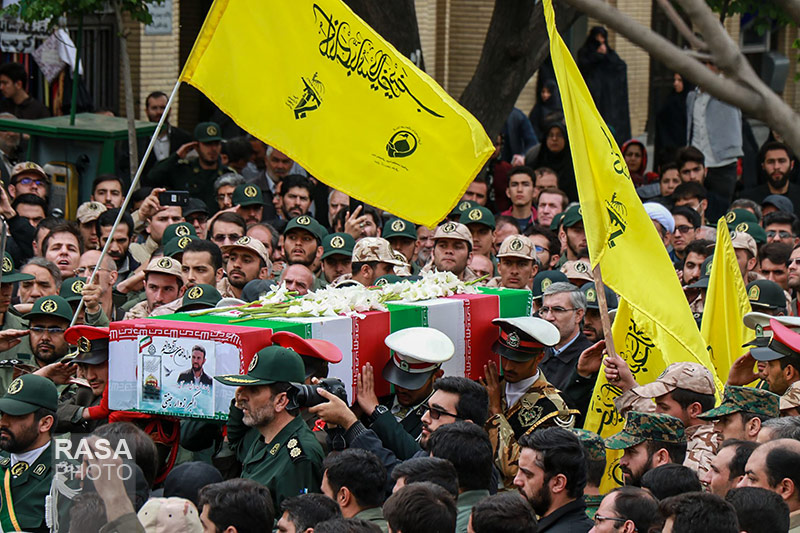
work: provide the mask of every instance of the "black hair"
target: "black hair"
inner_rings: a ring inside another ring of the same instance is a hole
[[[384,488],[387,478],[386,469],[378,457],[372,452],[357,448],[349,448],[340,452],[331,454],[323,461],[323,470],[326,474],[328,482],[334,493],[345,487],[351,492],[359,506],[363,508],[379,507],[383,501]]]
[[[9,78],[13,83],[21,82],[24,90],[27,86],[27,81],[28,75],[23,65],[16,62],[8,62],[0,65],[0,75],[3,75]]]
[[[491,482],[493,463],[493,456],[492,445],[488,435],[481,426],[470,422],[458,421],[451,424],[441,426],[432,433],[428,440],[427,449],[433,457],[439,457],[450,461],[454,466],[458,475],[459,490],[463,491],[474,490],[489,490]]]
[[[688,162],[693,162],[705,166],[705,158],[702,152],[694,146],[686,146],[679,150],[676,159],[676,163],[679,170]]]
[[[692,208],[685,206],[674,206],[671,212],[673,216],[679,215],[685,217],[690,224],[696,229],[700,227],[702,222],[700,214]]]
[[[784,356],[778,360],[781,370],[785,370],[787,367],[792,366],[796,371],[800,373],[800,355],[796,353],[792,353]]]
[[[507,177],[510,183],[510,178],[514,175],[520,174],[524,174],[528,175],[531,179],[533,184],[535,184],[536,178],[535,171],[531,168],[527,166],[517,166],[509,170]]]
[[[520,493],[515,491],[509,491],[496,494],[483,499],[472,508],[472,530],[476,533],[537,533],[538,525],[534,511]]]
[[[101,183],[109,181],[114,181],[120,184],[121,189],[124,190],[126,186],[125,180],[114,174],[100,174],[92,181],[91,190],[93,196],[95,192],[97,187]]]
[[[314,533],[383,533],[377,523],[371,522],[366,520],[352,517],[348,519],[342,518],[338,518],[321,522],[314,528]]]
[[[792,246],[783,242],[770,242],[760,247],[758,251],[758,257],[759,263],[765,259],[776,265],[786,266],[787,262],[789,261],[792,251]]]
[[[22,194],[15,197],[12,203],[12,208],[16,209],[19,204],[23,204],[34,205],[43,208],[43,214],[46,215],[47,213],[47,202],[41,197],[35,194],[29,193],[25,193],[27,194]]]
[[[96,221],[95,220],[97,235],[100,236],[102,227],[113,227],[119,212],[118,207],[113,209],[107,210],[100,214]],[[122,217],[119,224],[125,224],[127,228],[127,234],[130,239],[133,236],[135,224],[131,215],[127,212],[122,214]]]
[[[744,487],[730,489],[724,499],[731,504],[736,511],[741,531],[749,533],[764,533],[787,532],[790,524],[789,509],[788,505],[778,493],[770,490],[758,487]]]
[[[701,491],[703,487],[696,472],[690,468],[680,464],[668,463],[649,470],[642,476],[641,483],[642,488],[649,489],[658,500],[685,493]]]
[[[440,486],[425,482],[411,484],[404,487],[393,494],[387,500],[383,508],[383,513],[391,531],[407,533],[450,533],[454,531],[456,524],[457,509],[454,498],[444,489]]]
[[[52,435],[55,431],[56,426],[58,420],[56,411],[51,410],[44,407],[38,407],[34,412],[34,423],[36,424],[46,416],[53,416],[53,422],[49,431],[49,434]]]
[[[544,236],[548,241],[548,248],[551,256],[560,255],[561,251],[561,246],[560,241],[556,233],[541,225],[534,224],[527,227],[523,234],[527,236],[539,235]]]
[[[209,505],[208,517],[219,532],[231,526],[235,527],[238,533],[263,533],[266,524],[271,525],[274,521],[274,509],[270,492],[266,486],[249,479],[236,478],[225,481],[208,485],[202,488],[199,493],[199,511],[202,512],[204,506]]]
[[[150,436],[132,422],[115,422],[97,427],[93,432],[94,436],[108,440],[112,448],[116,448],[123,439],[130,450],[134,460],[141,470],[149,488],[153,487],[159,467],[159,458],[157,446]]]
[[[238,137],[227,140],[223,145],[223,150],[231,161],[249,160],[252,155],[253,155],[254,151],[250,142],[246,137]]]
[[[458,476],[455,468],[451,462],[444,458],[423,456],[421,457],[414,457],[400,463],[392,470],[391,477],[395,482],[404,477],[405,485],[420,482],[429,482],[441,486],[457,499],[459,492]]]
[[[689,253],[695,253],[702,256],[707,257],[713,254],[713,246],[715,245],[714,241],[703,239],[696,239],[688,244],[684,251],[687,257]]]
[[[792,150],[785,144],[781,142],[772,140],[764,143],[759,150],[758,159],[759,163],[763,163],[765,159],[766,155],[768,151],[779,150],[785,151],[787,155],[790,160],[794,158],[794,154]]]
[[[668,454],[671,462],[677,464],[681,464],[684,462],[687,449],[687,442],[677,443],[649,440],[646,443],[646,448],[648,452],[648,465],[652,456],[660,449],[664,449]]]
[[[765,230],[770,224],[785,224],[790,225],[792,233],[796,236],[800,233],[800,222],[797,216],[793,213],[789,213],[781,211],[774,211],[764,216],[762,225]]]
[[[208,228],[207,235],[209,239],[213,239],[213,230],[216,223],[221,221],[235,224],[241,227],[242,236],[246,235],[246,222],[241,216],[233,212],[223,212],[216,216],[216,217],[211,223]]]
[[[299,187],[304,188],[308,191],[310,199],[313,199],[313,194],[314,188],[312,182],[305,176],[298,174],[290,174],[281,179],[281,190],[280,195],[284,198],[291,188]]]
[[[131,193],[131,197],[128,208],[131,211],[133,211],[136,204],[145,200],[149,196],[153,189],[153,187],[146,186],[142,186],[136,190]]]
[[[664,519],[673,518],[672,531],[684,533],[739,533],[740,530],[736,512],[732,505],[714,494],[703,492],[692,492],[665,499],[660,504],[659,509]]]
[[[167,94],[161,91],[154,91],[147,95],[147,96],[145,100],[145,108],[149,104],[149,100],[155,98],[168,98]]]
[[[735,446],[734,454],[728,466],[729,470],[729,481],[744,475],[747,462],[755,449],[760,445],[756,442],[733,439],[727,439],[721,444],[720,449],[721,450],[727,447]]]
[[[785,447],[776,447],[768,451],[765,462],[767,478],[770,487],[776,487],[782,479],[788,478],[792,481],[795,487],[800,487],[800,454],[793,450]]]
[[[616,489],[611,492],[616,495],[614,501],[614,509],[620,517],[633,522],[636,529],[639,533],[649,533],[661,526],[662,521],[658,511],[658,501],[654,495],[647,490],[637,487],[625,486]]]
[[[313,528],[319,523],[328,520],[341,517],[341,512],[337,503],[333,500],[321,494],[308,493],[288,498],[282,501],[280,505],[280,510],[281,514],[286,512],[290,521],[293,523],[297,532],[302,532],[309,528]]]
[[[697,182],[684,182],[676,187],[671,196],[673,202],[680,200],[695,198],[701,201],[707,199],[707,191],[704,186]]]
[[[456,414],[462,419],[471,421],[478,425],[483,426],[488,418],[488,395],[486,389],[476,382],[464,377],[450,376],[445,376],[440,379],[435,381],[433,385],[433,391],[437,390],[458,395],[459,399],[456,406]]]
[[[38,236],[39,229],[46,229],[50,230],[55,227],[64,222],[63,218],[51,216],[47,216],[38,223],[36,227],[36,231],[35,235]]]
[[[62,220],[60,224],[54,226],[43,240],[41,250],[42,255],[46,254],[50,241],[54,234],[61,233],[71,233],[77,240],[80,254],[83,254],[84,250],[84,245],[83,240],[75,222]]]
[[[203,239],[192,239],[186,246],[183,251],[184,254],[188,252],[206,252],[210,255],[212,268],[216,271],[222,268],[223,258],[222,253],[218,245],[212,241]]]
[[[540,452],[542,461],[541,467],[545,474],[545,483],[558,474],[563,474],[567,479],[566,485],[567,497],[576,498],[582,495],[587,482],[587,469],[584,449],[578,437],[570,431],[559,427],[552,427],[539,430],[521,437],[518,442],[521,448],[528,448]]]
[[[701,393],[678,387],[671,392],[671,396],[674,401],[679,404],[682,409],[687,409],[692,403],[700,403],[703,412],[713,409],[715,404],[715,398],[714,394],[707,394]]]

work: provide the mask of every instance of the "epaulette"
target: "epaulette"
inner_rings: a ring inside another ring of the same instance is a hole
[[[306,457],[305,453],[303,451],[299,441],[296,437],[291,437],[285,446],[291,459],[295,463],[302,459]]]
[[[0,460],[0,467],[5,468],[6,468],[9,466],[10,462],[10,457],[2,457]]]
[[[179,165],[184,164],[190,164],[190,161],[187,159],[179,159],[178,162]]]

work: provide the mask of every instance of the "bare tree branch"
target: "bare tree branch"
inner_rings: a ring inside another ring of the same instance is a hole
[[[788,14],[791,19],[796,23],[794,24],[800,25],[800,0],[774,0],[777,5],[784,11]]]
[[[681,35],[685,38],[692,48],[699,50],[706,49],[706,44],[694,34],[690,28],[668,0],[656,0],[658,5]]]
[[[735,44],[703,0],[678,0],[698,27],[716,62],[729,78],[717,75],[697,60],[680,50],[677,46],[602,0],[563,0],[579,10],[600,21],[644,50],[652,57],[699,86],[716,98],[739,108],[747,115],[762,120],[782,135],[795,152],[800,152],[800,116],[777,95],[766,86],[754,72]]]

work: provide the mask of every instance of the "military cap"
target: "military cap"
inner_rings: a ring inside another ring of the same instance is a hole
[[[197,234],[193,225],[187,222],[181,222],[179,223],[170,224],[164,231],[162,238],[162,243],[165,247],[171,240],[183,237],[190,236],[197,237]]]
[[[622,431],[605,439],[606,449],[627,449],[647,441],[656,441],[677,444],[686,443],[685,428],[680,419],[667,414],[651,413],[645,413],[634,411],[629,411],[626,416],[625,425]]]
[[[531,260],[536,260],[536,253],[534,244],[529,238],[523,235],[516,234],[507,236],[500,245],[496,258],[513,257]]]
[[[440,368],[442,363],[452,358],[455,352],[455,346],[448,336],[442,332],[433,328],[425,327],[413,327],[400,330],[391,334],[385,338],[385,344],[392,352],[390,359],[384,367],[382,373],[384,379],[393,384],[411,390],[417,390],[421,388],[434,372]]]
[[[779,396],[766,390],[751,387],[735,386],[726,385],[720,405],[699,415],[698,418],[706,420],[714,420],[724,416],[739,412],[752,413],[758,415],[764,420],[771,418],[776,418],[780,415],[779,408],[780,400]]]
[[[473,246],[473,242],[471,233],[467,227],[459,222],[446,222],[436,228],[433,237],[434,241],[441,239],[448,239],[459,240],[467,242],[471,251]]]
[[[16,164],[11,170],[10,179],[10,183],[14,185],[14,178],[22,174],[33,174],[37,175],[48,183],[50,183],[50,177],[41,166],[34,162],[29,161],[25,161]]]
[[[415,240],[417,240],[416,225],[400,218],[395,217],[389,219],[385,224],[383,228],[382,235],[384,238],[389,239],[395,237],[403,237]]]
[[[757,257],[757,242],[747,231],[731,231],[731,241],[735,250],[741,249],[750,252],[755,257]],[[748,223],[741,223],[746,225]]]
[[[560,341],[560,333],[554,325],[544,319],[533,317],[523,316],[510,318],[494,318],[491,323],[500,327],[499,336],[492,346],[492,351],[505,358],[519,362],[526,362],[538,356],[547,347],[552,347]]]
[[[251,184],[240,184],[234,189],[232,200],[233,205],[245,206],[256,205],[264,205],[262,192],[260,188]]]
[[[164,247],[164,255],[171,258],[183,253],[187,245],[193,241],[200,240],[199,237],[192,236],[187,236],[171,239]]]
[[[82,297],[82,291],[88,279],[84,277],[71,277],[64,280],[61,285],[59,295],[70,303],[79,301]]]
[[[0,276],[0,283],[12,283],[22,281],[35,279],[34,275],[21,273],[15,269],[14,261],[8,252],[4,252],[4,256],[2,264],[2,276]]]
[[[219,125],[214,122],[201,122],[194,128],[194,136],[196,141],[204,143],[218,141],[222,141],[221,130]]]
[[[603,439],[596,433],[582,429],[572,428],[571,430],[579,439],[589,460],[596,461],[601,461],[606,459],[605,444]]]
[[[214,376],[216,380],[226,385],[235,386],[244,386],[267,385],[280,382],[301,383],[305,380],[305,369],[302,359],[295,351],[279,346],[273,345],[264,348],[255,354],[249,364],[247,374],[242,375],[236,374]]]
[[[386,263],[402,267],[404,263],[396,259],[388,241],[379,237],[365,237],[357,241],[353,250],[352,259],[352,263],[373,262],[377,262]]]
[[[101,364],[108,360],[109,338],[109,327],[102,328],[98,327],[83,325],[76,325],[67,329],[65,333],[65,338],[66,342],[77,347],[77,353],[71,362],[93,365]]]
[[[468,200],[462,200],[456,204],[450,214],[452,216],[460,216],[464,212],[475,207],[478,207],[478,204],[472,201]]]
[[[778,194],[770,194],[761,201],[762,208],[767,205],[771,205],[780,211],[788,213],[794,214],[794,206],[792,200],[785,196]]]
[[[564,213],[563,222],[563,226],[566,228],[572,227],[578,223],[583,223],[582,214],[582,210],[579,204],[577,204],[569,207]]]
[[[748,298],[753,309],[785,310],[786,306],[786,298],[783,289],[775,282],[768,280],[756,280],[747,285],[747,292]]]
[[[342,255],[352,258],[353,252],[356,242],[354,238],[347,233],[341,232],[329,234],[322,239],[323,252],[321,260],[333,255]]]
[[[68,301],[64,297],[54,295],[40,297],[35,300],[32,310],[26,314],[24,318],[29,319],[36,316],[56,317],[71,321],[73,316],[73,311]]]
[[[94,201],[88,201],[80,205],[77,210],[76,217],[79,222],[83,224],[96,220],[101,214],[107,210],[106,206],[102,203]]]
[[[800,381],[796,381],[792,383],[780,398],[779,403],[779,407],[780,411],[795,408],[795,409],[800,408]]]
[[[221,294],[214,286],[206,284],[198,284],[186,290],[180,306],[177,311],[182,312],[193,310],[215,307],[221,298]]]
[[[291,219],[287,224],[282,235],[288,234],[292,229],[300,229],[310,232],[320,244],[322,240],[329,232],[315,219],[309,215],[301,215]]]
[[[735,208],[725,213],[725,221],[729,228],[731,230],[735,229],[736,225],[743,223],[749,223],[758,224],[758,220],[755,214],[746,209],[739,208]]]
[[[221,251],[226,253],[235,248],[245,249],[254,254],[264,261],[264,264],[271,265],[268,255],[268,251],[263,243],[257,239],[247,236],[243,236],[233,243],[221,246]]]
[[[5,394],[0,400],[0,412],[13,416],[24,416],[42,408],[55,412],[58,407],[58,392],[56,386],[50,379],[34,374],[25,374],[13,380],[10,384]]]
[[[581,290],[586,297],[587,305],[587,309],[592,309],[599,310],[599,304],[596,286],[594,282],[584,284],[581,288]],[[606,286],[604,287],[607,305],[609,310],[618,308],[618,300],[616,294]]]
[[[787,356],[796,356],[800,355],[800,335],[774,318],[771,318],[769,322],[770,329],[772,330],[772,336],[766,348],[758,348],[750,350],[752,357],[758,361],[766,361],[777,360]]]
[[[580,280],[586,282],[590,282],[594,280],[591,265],[585,261],[575,260],[577,261],[567,261],[562,265],[561,270],[569,280]]]
[[[558,232],[559,228],[560,227],[566,213],[562,212],[555,215],[549,227],[550,231]]]
[[[493,229],[495,228],[495,217],[489,209],[481,206],[477,206],[468,210],[462,211],[459,222],[465,225],[474,224],[482,224]]]
[[[151,259],[144,271],[146,273],[156,273],[172,275],[182,280],[182,268],[181,263],[176,260],[169,257],[157,257],[152,259]]]
[[[190,197],[188,201],[187,205],[183,206],[182,211],[182,215],[185,217],[198,213],[202,213],[207,215],[211,215],[208,207],[204,201],[198,198]]]
[[[645,398],[655,398],[666,394],[678,388],[689,390],[701,394],[716,394],[716,389],[712,374],[706,367],[698,363],[686,362],[680,362],[669,365],[656,380],[648,384],[635,387],[631,390],[639,396]]]
[[[542,298],[544,290],[548,288],[552,283],[559,282],[567,282],[569,281],[566,275],[559,271],[549,270],[538,272],[534,278],[532,284],[532,296],[534,300]]]

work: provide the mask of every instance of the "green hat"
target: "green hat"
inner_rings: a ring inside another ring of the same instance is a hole
[[[34,374],[25,374],[13,380],[10,384],[5,395],[0,400],[0,413],[5,413],[14,416],[21,416],[29,414],[40,408],[45,408],[52,411],[56,411],[58,407],[58,392],[56,386],[50,379]]]
[[[194,137],[197,142],[207,142],[222,141],[220,126],[214,122],[201,122],[194,128]]]
[[[395,217],[388,220],[384,226],[382,233],[383,238],[387,239],[387,240],[393,237],[404,237],[417,240],[416,225],[400,218]]]
[[[235,189],[233,193],[232,202],[235,205],[243,206],[258,205],[264,205],[262,192],[260,188],[251,184],[240,184]]]
[[[479,223],[487,226],[493,229],[495,228],[495,217],[489,209],[481,206],[477,206],[461,213],[461,217],[459,221],[461,224],[468,225],[474,223]]]
[[[747,292],[749,300],[753,310],[762,310],[766,309],[775,310],[785,310],[786,306],[786,298],[782,288],[775,282],[768,280],[756,280],[747,285]]]
[[[596,461],[606,460],[605,444],[602,438],[596,433],[582,429],[574,428],[571,430],[580,440],[589,460]]]
[[[342,255],[352,258],[353,251],[355,244],[355,239],[350,235],[346,233],[333,233],[325,236],[322,241],[323,251],[321,258],[321,260],[333,255]]]
[[[749,234],[755,240],[756,244],[765,244],[767,241],[766,231],[757,223],[749,222],[741,222],[734,226],[729,225],[729,229],[733,231],[742,232]]]
[[[243,375],[236,374],[215,376],[216,380],[226,385],[235,386],[243,386],[266,385],[279,382],[302,383],[305,379],[305,367],[301,357],[294,351],[280,346],[272,345],[261,350],[254,355],[249,365],[247,374]]]
[[[327,230],[314,218],[309,215],[302,215],[291,219],[287,224],[282,235],[286,235],[290,231],[297,228],[305,230],[312,234],[321,243],[322,239],[328,234]]]
[[[82,297],[82,291],[88,279],[84,277],[70,277],[62,282],[59,295],[69,303],[79,301]]]
[[[174,239],[186,236],[192,236],[197,237],[195,229],[193,225],[187,222],[181,222],[172,224],[171,224],[164,230],[162,238],[162,245],[165,246]]]
[[[594,282],[587,282],[580,288],[586,297],[587,305],[587,309],[599,310],[599,305],[596,286]],[[607,304],[609,310],[616,309],[618,306],[618,299],[615,293],[606,286],[604,286]]]
[[[454,215],[459,216],[466,211],[473,208],[479,206],[475,202],[467,200],[463,200],[456,204],[456,205],[453,209],[450,214],[452,216]]]
[[[34,302],[32,310],[23,317],[28,320],[35,316],[56,317],[61,318],[69,322],[73,316],[73,311],[68,301],[62,296],[44,296],[39,298]]]
[[[730,230],[733,230],[739,223],[750,223],[758,225],[758,218],[750,211],[745,209],[737,208],[731,210],[725,214],[725,220]]]
[[[569,282],[567,276],[562,272],[554,270],[547,270],[538,273],[534,278],[532,284],[533,288],[532,293],[533,299],[540,299],[543,295],[543,291],[553,283],[556,282]]]
[[[551,222],[549,229],[556,232],[557,232],[565,215],[564,211],[560,213],[556,214]]]
[[[564,213],[563,222],[563,226],[567,228],[583,222],[582,215],[582,210],[580,205],[573,205],[567,209]]]
[[[213,286],[206,284],[199,284],[187,289],[182,299],[181,306],[177,311],[181,312],[198,309],[215,307],[222,297],[218,290]]]
[[[2,264],[2,275],[0,278],[0,283],[12,283],[27,280],[35,279],[34,275],[21,273],[16,270],[12,257],[8,252],[5,252]]]
[[[780,396],[763,389],[739,386],[731,386],[725,385],[722,401],[719,406],[699,415],[698,418],[706,420],[714,420],[723,416],[739,412],[745,412],[757,415],[763,420],[780,417]]]
[[[164,245],[164,255],[173,259],[176,255],[183,253],[187,245],[193,241],[200,240],[198,236],[191,235],[190,235],[172,239]]]
[[[605,439],[606,449],[626,449],[647,441],[657,441],[677,444],[686,443],[685,429],[681,420],[670,415],[654,413],[645,413],[634,411],[629,411],[626,418],[624,429],[619,433]]]

